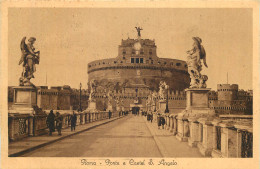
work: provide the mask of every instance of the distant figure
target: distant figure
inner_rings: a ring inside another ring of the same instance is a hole
[[[109,109],[108,116],[109,114],[109,120],[111,117],[112,113]]]
[[[62,123],[62,117],[58,111],[56,114],[56,127],[58,131],[58,135],[61,135]]]
[[[47,117],[46,123],[48,128],[49,128],[49,134],[51,137],[52,133],[53,132],[55,131],[55,123],[54,125],[55,121],[55,116],[53,112],[53,111],[52,109]]]
[[[160,129],[161,123],[161,118],[160,113],[157,118],[157,121],[158,129]]]
[[[73,112],[73,113],[70,118],[71,124],[71,131],[75,131],[76,124],[77,120],[77,117],[74,111]]]
[[[150,119],[150,114],[148,114],[147,117],[147,121],[151,120]]]
[[[152,124],[153,118],[153,114],[151,112],[150,116],[150,120]]]
[[[162,129],[164,129],[165,122],[165,118],[163,117],[161,117],[161,121]]]

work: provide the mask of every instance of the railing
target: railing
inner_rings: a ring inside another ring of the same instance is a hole
[[[253,147],[253,134],[245,131],[241,131],[242,136],[241,139],[242,144],[241,145],[241,157],[245,158],[250,157],[252,157],[253,153],[252,149]]]
[[[197,147],[204,156],[218,157],[239,158],[249,158],[253,156],[253,139],[252,120],[252,116],[225,116],[210,118],[205,118],[200,117],[196,118],[189,118],[181,116],[174,114],[168,114],[163,116],[170,119],[168,119],[166,124],[170,129],[169,131],[176,135],[177,139],[181,141],[188,141],[188,144],[193,147]]]
[[[48,132],[46,123],[47,115],[46,113],[35,115],[26,114],[22,114],[16,113],[17,114],[9,113],[8,116],[8,123],[9,141],[15,141],[30,136],[36,136],[40,135],[45,134]],[[104,111],[100,111],[98,112],[84,112],[76,113],[77,119],[76,125],[83,125],[92,122],[107,119],[109,118],[108,112]],[[73,111],[71,110],[54,110],[54,112],[60,112],[60,113],[62,117],[62,129],[67,128],[71,126],[71,122],[70,120],[73,113]],[[49,112],[51,111],[46,111]]]
[[[17,114],[8,114],[8,127],[9,137],[9,141],[13,141],[21,139],[25,137],[32,136],[40,135],[45,133],[45,131],[43,131],[47,128],[46,123],[46,114],[37,115],[21,114],[15,113]]]

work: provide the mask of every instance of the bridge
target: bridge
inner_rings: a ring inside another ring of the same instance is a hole
[[[180,138],[181,130],[187,130],[178,124],[176,115],[170,115],[164,116],[166,122],[165,125],[158,127],[157,122],[157,116],[154,114],[152,123],[145,114],[113,114],[112,118],[109,118],[105,111],[97,113],[90,112],[86,113],[77,114],[78,118],[77,122],[76,131],[71,131],[69,121],[66,121],[68,114],[63,114],[63,127],[61,136],[56,132],[50,137],[46,132],[39,135],[29,136],[30,132],[26,127],[27,124],[31,125],[29,117],[13,117],[9,119],[15,128],[8,129],[21,132],[25,128],[24,133],[20,133],[23,137],[18,138],[17,133],[13,135],[18,139],[10,140],[9,147],[9,157],[16,157],[20,156],[27,157],[181,157],[188,158],[186,157],[200,158],[205,156],[218,157],[248,157],[252,156],[252,147],[247,148],[252,140],[252,136],[249,131],[245,130],[245,124],[237,125],[233,125],[237,128],[232,128],[230,123],[228,123],[228,119],[243,121],[242,119],[248,120],[253,117],[222,116],[223,121],[215,127],[216,121],[209,124],[202,121],[198,122],[198,133],[199,139],[196,145],[189,143],[194,139],[193,135],[195,130],[192,130],[192,123],[190,123],[191,129],[185,133],[185,137]],[[203,129],[199,128],[204,125]],[[21,125],[24,121],[25,125]],[[240,143],[239,139],[243,140]],[[241,128],[244,126],[243,131]]]

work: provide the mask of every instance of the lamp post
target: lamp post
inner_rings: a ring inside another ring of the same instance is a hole
[[[80,104],[79,102],[80,113],[82,111],[81,102],[81,89],[82,85],[80,81]]]
[[[166,108],[165,113],[169,113],[168,104],[168,93],[169,89],[168,91],[169,87],[167,84],[166,89],[166,93],[167,91],[166,98]]]

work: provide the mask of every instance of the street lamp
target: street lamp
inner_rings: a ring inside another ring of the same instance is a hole
[[[82,83],[80,81],[80,101],[79,105],[80,107],[80,111],[82,111],[81,102],[81,91]]]
[[[169,86],[167,84],[166,89],[167,94],[166,97],[167,95],[166,100],[166,108],[165,113],[169,113],[168,104],[168,92]]]

